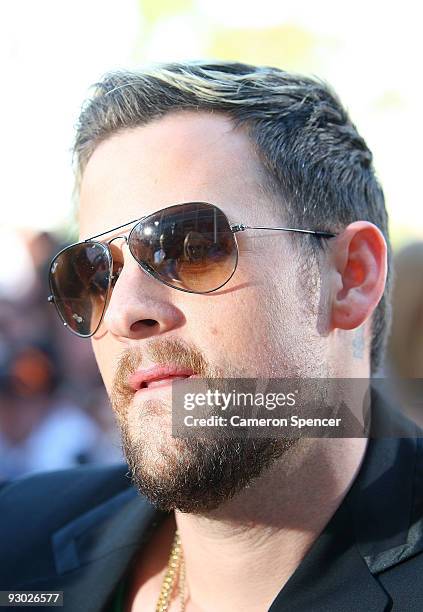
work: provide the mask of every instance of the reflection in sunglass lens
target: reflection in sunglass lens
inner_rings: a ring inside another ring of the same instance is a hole
[[[237,262],[237,249],[235,239],[226,216],[220,209],[210,204],[196,202],[187,204],[172,206],[146,217],[133,228],[129,241],[129,247],[134,258],[155,276],[173,287],[197,293],[209,292],[217,289],[226,283],[234,273]]]
[[[101,321],[106,303],[111,273],[111,258],[107,247],[100,243],[88,242],[72,246],[59,253],[52,262],[50,269],[50,286],[54,301],[61,317],[71,331],[81,336],[90,336],[96,331]]]

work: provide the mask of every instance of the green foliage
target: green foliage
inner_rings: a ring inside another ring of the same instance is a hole
[[[212,34],[212,41],[207,53],[212,57],[224,60],[241,60],[248,63],[270,65],[274,65],[289,70],[297,71],[304,70],[308,71],[313,64],[313,55],[318,42],[310,32],[293,25],[281,25],[269,28],[215,29]]]
[[[149,27],[154,25],[163,18],[180,14],[191,12],[193,11],[193,0],[138,0],[139,2],[140,10]]]

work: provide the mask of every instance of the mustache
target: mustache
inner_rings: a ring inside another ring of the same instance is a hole
[[[219,374],[216,369],[212,367],[203,354],[198,348],[179,339],[161,339],[151,340],[143,349],[139,347],[126,349],[120,356],[112,384],[111,401],[115,407],[120,407],[128,403],[132,397],[134,392],[128,383],[128,378],[146,361],[159,365],[163,365],[171,363],[177,366],[190,369],[198,375],[204,378],[216,378]]]

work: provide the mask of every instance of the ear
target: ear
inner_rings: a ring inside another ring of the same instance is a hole
[[[382,297],[386,281],[387,267],[387,246],[384,236],[377,226],[367,221],[357,221],[347,226],[344,231],[333,240],[331,252],[332,256],[333,272],[331,320],[331,327],[348,330],[357,328],[370,317]]]

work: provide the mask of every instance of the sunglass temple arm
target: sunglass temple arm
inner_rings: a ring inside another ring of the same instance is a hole
[[[337,236],[335,234],[330,232],[299,229],[280,227],[271,227],[253,226],[249,226],[242,223],[238,223],[230,226],[233,233],[244,231],[250,229],[266,230],[289,231],[294,232],[311,234],[315,235],[328,237],[328,238]]]

